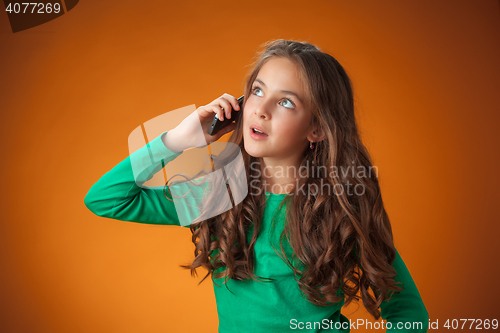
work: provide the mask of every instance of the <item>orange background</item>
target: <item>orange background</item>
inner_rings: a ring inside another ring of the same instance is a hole
[[[497,0],[344,1],[202,2],[126,1],[114,2],[86,0],[58,19],[13,35],[4,12],[0,14],[0,83],[2,180],[0,238],[0,332],[217,332],[218,320],[211,279],[197,285],[207,271],[200,269],[196,279],[178,265],[190,262],[194,255],[190,232],[187,228],[138,224],[97,217],[86,208],[82,199],[100,177],[128,156],[127,136],[134,128],[157,115],[192,104],[203,106],[226,92],[237,97],[243,93],[243,76],[260,44],[276,38],[310,41],[338,59],[353,80],[360,131],[378,169],[384,201],[393,227],[396,245],[418,287],[432,321],[464,318],[499,319],[499,250],[498,169],[500,65],[500,6]],[[353,305],[342,310],[350,319],[369,318],[364,308]]]

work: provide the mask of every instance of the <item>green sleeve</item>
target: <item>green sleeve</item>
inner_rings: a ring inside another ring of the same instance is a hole
[[[381,315],[384,321],[392,324],[392,328],[386,330],[392,332],[427,332],[429,316],[418,290],[409,271],[396,249],[396,257],[393,266],[397,272],[395,280],[403,284],[397,284],[405,289],[398,294],[394,293],[391,299],[382,302],[380,307],[381,311]]]
[[[164,197],[163,187],[153,187],[139,186],[150,179],[168,163],[173,160],[183,152],[175,153],[164,146],[161,137],[168,132],[164,132],[144,146],[133,153],[100,178],[90,189],[84,198],[84,202],[87,208],[96,215],[119,220],[149,224],[170,225],[181,225],[173,202]],[[171,195],[167,192],[167,196],[172,199]],[[134,162],[134,168],[131,167]]]

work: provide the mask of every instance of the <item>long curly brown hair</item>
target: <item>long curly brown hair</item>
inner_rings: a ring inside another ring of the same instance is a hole
[[[301,177],[280,206],[286,205],[286,223],[280,238],[281,254],[276,251],[293,271],[300,288],[309,301],[318,306],[326,306],[344,299],[346,305],[361,298],[365,307],[377,320],[380,316],[379,307],[382,301],[389,299],[393,293],[403,290],[395,282],[396,271],[392,266],[396,255],[390,221],[384,207],[376,174],[361,172],[342,172],[342,170],[373,170],[371,159],[359,136],[355,117],[352,84],[346,72],[336,59],[310,43],[280,39],[263,44],[263,51],[258,52],[246,76],[245,99],[251,92],[251,87],[261,68],[271,57],[281,57],[290,60],[299,65],[306,91],[310,96],[313,125],[319,125],[326,135],[325,139],[316,143],[315,149],[304,149],[301,167],[310,168],[322,166],[321,170],[341,170],[341,172],[324,172],[314,177]],[[261,278],[254,275],[254,246],[258,236],[266,200],[264,191],[245,196],[244,200],[222,214],[191,224],[192,240],[195,246],[195,260],[189,265],[180,265],[196,275],[196,268],[203,266],[208,270],[206,277],[242,280]],[[261,173],[249,167],[253,163],[261,163],[261,159],[251,156],[245,152],[243,138],[243,121],[240,121],[228,141],[240,147],[244,162],[250,191],[250,179],[253,187],[262,187]],[[320,191],[304,193],[296,189],[313,187],[324,188],[325,184],[334,189],[357,189],[356,195],[346,190],[334,193]],[[292,259],[287,258],[282,246],[285,238],[293,250]],[[211,195],[205,199],[208,206],[217,205],[219,198]],[[233,156],[220,154],[218,162],[223,163]],[[246,236],[252,225],[253,233],[248,244]]]

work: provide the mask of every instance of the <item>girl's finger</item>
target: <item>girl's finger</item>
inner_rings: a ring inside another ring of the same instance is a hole
[[[221,97],[219,100],[220,105],[224,110],[224,112],[227,118],[230,119],[231,117],[231,107],[232,107],[230,103],[226,99]]]
[[[202,106],[197,109],[198,113],[202,118],[206,118],[212,116],[215,111],[210,105],[205,105],[207,106]]]
[[[222,119],[223,121],[223,112],[219,105],[215,105],[212,104],[208,105],[207,105],[200,108],[201,112],[200,115],[205,118],[208,117],[212,116],[214,113],[216,114],[218,119]]]
[[[220,105],[215,105],[213,106],[212,107],[214,111],[217,115],[219,120],[222,121],[224,120],[224,112]]]
[[[225,93],[222,98],[226,99],[231,105],[234,110],[239,110],[239,104],[237,98],[229,94]]]
[[[237,99],[234,97],[230,100],[232,101],[233,109],[237,111],[240,109],[239,103]]]

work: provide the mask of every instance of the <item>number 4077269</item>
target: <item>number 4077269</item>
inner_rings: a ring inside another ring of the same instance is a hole
[[[450,329],[488,329],[498,329],[498,319],[483,319],[485,320],[479,319],[447,319],[443,327]]]
[[[21,13],[42,14],[58,13],[61,11],[61,7],[60,3],[19,3],[15,2],[15,3],[10,2],[6,7],[6,11],[10,13],[21,14]]]

